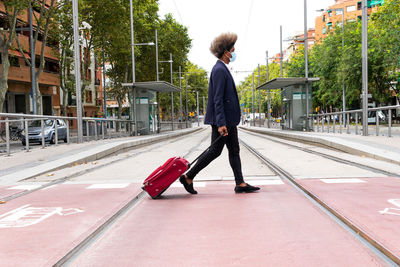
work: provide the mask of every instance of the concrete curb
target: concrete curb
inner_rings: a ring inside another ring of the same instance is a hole
[[[288,139],[296,141],[304,141],[318,144],[336,149],[350,154],[367,157],[383,161],[400,165],[400,153],[397,153],[381,149],[373,148],[369,146],[348,141],[338,138],[331,136],[323,137],[319,137],[310,135],[306,135],[294,132],[284,131],[275,131],[270,130],[251,127],[241,127],[240,125],[240,129],[252,132],[269,135],[280,138]]]
[[[134,140],[126,140],[118,142],[114,142],[109,144],[104,144],[73,155],[69,156],[19,171],[5,175],[0,177],[0,184],[5,185],[13,184],[17,182],[38,176],[48,172],[60,169],[82,163],[96,160],[107,156],[122,150],[145,144],[160,142],[169,139],[189,134],[205,128],[200,127],[198,128],[193,128],[187,129],[155,135],[143,137],[140,137]]]

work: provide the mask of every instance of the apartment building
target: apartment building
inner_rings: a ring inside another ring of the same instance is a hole
[[[341,26],[344,17],[345,23],[354,22],[361,20],[362,14],[362,9],[361,11],[362,3],[360,0],[335,0],[335,4],[325,9],[320,16],[316,18],[315,27],[315,38],[317,42],[325,38],[331,29],[332,29],[336,26]],[[376,12],[380,6],[384,4],[384,0],[368,0],[368,14],[369,16],[372,12]]]
[[[303,33],[299,33],[290,38],[289,37],[290,42],[288,47],[284,52],[283,61],[288,61],[292,55],[296,53],[299,49],[300,45],[304,45],[305,40],[304,39],[304,31]],[[311,27],[308,31],[307,35],[308,41],[308,49],[311,49],[312,47],[315,43],[315,29]]]
[[[32,106],[31,85],[30,68],[17,48],[17,44],[15,41],[9,51],[10,66],[8,78],[8,90],[5,103],[2,112],[17,113],[31,113],[33,110]],[[59,63],[57,44],[50,40],[45,47],[44,55],[45,59],[45,65],[44,70],[39,79],[39,87],[42,95],[43,113],[47,115],[59,114],[60,110],[59,83],[60,85],[59,72]],[[23,51],[29,51],[24,54],[30,61],[30,46],[29,31],[19,30],[16,37],[21,44]],[[29,28],[28,10],[18,17],[17,28]],[[6,23],[7,17],[4,5],[0,0],[0,28],[4,29],[8,27]],[[42,44],[42,37],[40,33],[36,46],[35,52],[36,58],[36,68],[39,68],[39,61]],[[33,22],[34,31],[36,31],[36,24]],[[33,10],[37,16],[39,11]],[[46,3],[50,4],[50,0],[46,0]]]

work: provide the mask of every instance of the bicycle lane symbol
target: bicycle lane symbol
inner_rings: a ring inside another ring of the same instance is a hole
[[[379,213],[381,213],[383,215],[387,214],[390,215],[400,216],[400,199],[390,199],[387,201],[398,208],[386,208],[382,211],[379,211]]]
[[[32,207],[28,204],[8,212],[0,215],[0,228],[17,228],[31,226],[36,224],[54,215],[66,216],[74,214],[84,212],[80,209],[74,208],[63,209],[62,207]]]

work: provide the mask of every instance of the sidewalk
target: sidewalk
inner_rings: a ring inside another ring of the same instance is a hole
[[[393,163],[400,164],[400,137],[374,136],[365,136],[342,133],[325,133],[305,132],[291,131],[276,129],[272,129],[249,126],[244,127],[240,126],[241,129],[282,138],[315,143],[340,150],[351,154],[368,157]]]
[[[69,166],[98,159],[125,149],[131,148],[139,145],[146,144],[188,134],[203,129],[200,127],[181,130],[154,135],[146,136],[126,137],[122,138],[87,142],[88,143],[64,145],[48,147],[45,149],[36,149],[29,152],[21,152],[15,153],[8,157],[4,156],[0,156],[0,184],[11,184],[26,179],[31,178],[50,171],[63,168]]]

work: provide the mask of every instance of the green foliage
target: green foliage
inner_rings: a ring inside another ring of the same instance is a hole
[[[313,47],[309,53],[309,77],[320,77],[321,81],[313,85],[313,104],[324,109],[342,108],[342,90],[344,83],[346,90],[346,107],[354,109],[360,107],[360,97],[362,85],[362,64],[361,37],[362,27],[361,22],[355,23],[347,23],[344,27],[344,36],[341,27],[334,28],[324,40]],[[369,91],[378,105],[390,104],[393,88],[390,83],[398,79],[400,66],[400,0],[389,0],[373,14],[368,26],[368,55]],[[298,52],[291,57],[287,67],[288,75],[294,77],[304,77],[304,46],[301,46]],[[342,42],[344,38],[344,47]]]
[[[240,83],[237,88],[240,100],[244,104],[244,108],[248,108],[252,111],[253,91],[253,73],[254,75],[254,87],[256,88],[261,85],[267,81],[267,75],[266,66],[262,65],[260,68],[260,75],[258,75],[258,68],[254,69],[252,74],[248,75],[243,82]],[[271,107],[273,116],[278,116],[281,108],[280,89],[275,90],[271,90],[270,94],[271,98]],[[255,108],[255,112],[258,112],[258,103],[259,93],[261,93],[260,97],[261,99],[261,112],[267,112],[267,91],[263,90],[260,92],[255,90],[254,98]],[[276,63],[271,63],[273,64],[269,64],[269,76],[270,80],[276,78],[281,77],[280,70],[280,64]]]

